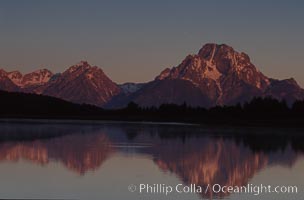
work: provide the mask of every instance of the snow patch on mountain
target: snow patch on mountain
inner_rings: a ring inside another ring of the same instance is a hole
[[[22,79],[23,75],[18,71],[13,71],[11,72],[7,72],[7,76],[12,82],[18,86],[22,86]]]
[[[18,71],[4,72],[6,71],[2,70],[5,74],[7,78],[8,78],[17,86],[21,88],[22,88],[34,85],[40,85],[46,83],[50,80],[53,75],[53,73],[46,69],[40,69],[35,71],[24,75]]]
[[[120,84],[119,86],[125,94],[128,94],[133,93],[137,91],[142,88],[145,84],[146,83],[133,83],[127,82],[129,83]]]
[[[207,67],[206,65],[205,70],[203,74],[202,75],[203,78],[208,78],[213,80],[218,81],[222,74],[219,72],[215,64],[211,61],[207,61]]]

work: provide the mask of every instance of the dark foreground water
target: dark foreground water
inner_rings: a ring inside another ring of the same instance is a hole
[[[139,199],[143,200],[178,199],[246,199],[273,200],[284,199],[304,199],[304,161],[303,157],[304,143],[303,131],[294,129],[248,128],[217,128],[175,124],[131,124],[109,123],[36,123],[31,122],[5,123],[1,122],[0,127],[0,199],[10,198],[43,199],[117,199],[130,200]],[[216,185],[235,187],[248,186],[253,192],[227,193],[212,191],[211,187]],[[283,187],[283,193],[258,192],[257,188],[251,188],[262,184],[273,187],[278,186]],[[297,193],[286,192],[287,186],[297,186]],[[170,187],[172,191],[166,195],[165,190],[170,191]]]

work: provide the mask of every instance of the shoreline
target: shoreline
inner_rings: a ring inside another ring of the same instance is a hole
[[[183,121],[163,120],[153,120],[155,119],[147,120],[143,119],[133,118],[127,120],[117,119],[107,119],[72,117],[57,117],[51,118],[25,117],[10,117],[6,118],[0,118],[0,124],[8,123],[12,124],[17,123],[40,124],[66,124],[83,125],[88,124],[92,125],[113,124],[120,124],[155,125],[185,126],[207,127],[210,128],[232,128],[268,128],[275,129],[279,128],[296,129],[304,129],[304,124],[301,119],[297,120],[292,119],[288,120],[287,119],[273,120],[241,120],[237,119],[221,120],[211,120],[203,122],[199,122]]]
[[[195,123],[174,122],[166,121],[139,121],[115,120],[107,120],[101,119],[103,120],[93,119],[82,119],[56,118],[5,118],[0,118],[0,123],[29,123],[50,124],[76,124],[78,123],[79,125],[84,124],[133,124],[137,124],[158,125],[165,125],[186,126],[200,126],[203,124]]]

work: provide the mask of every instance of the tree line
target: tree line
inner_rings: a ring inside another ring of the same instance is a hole
[[[0,118],[49,118],[80,119],[112,120],[129,121],[161,121],[172,122],[230,124],[241,124],[245,125],[264,124],[282,125],[286,124],[293,125],[299,125],[304,124],[304,100],[295,101],[292,105],[288,105],[285,100],[278,100],[271,97],[257,97],[249,101],[242,104],[218,106],[207,108],[190,106],[185,103],[181,105],[171,104],[163,104],[158,107],[142,107],[131,101],[125,108],[117,109],[106,109],[90,105],[83,104],[81,105],[62,100],[57,98],[34,94],[30,94],[0,91]]]

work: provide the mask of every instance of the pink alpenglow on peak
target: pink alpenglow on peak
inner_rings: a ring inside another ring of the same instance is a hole
[[[43,94],[60,98],[73,102],[77,103],[81,103],[90,104],[98,106],[102,106],[112,99],[112,98],[120,93],[120,89],[117,84],[108,78],[101,68],[99,68],[96,66],[91,66],[87,61],[82,61],[77,64],[72,66],[65,71],[57,78],[53,81],[50,82],[43,92]]]
[[[2,70],[8,79],[14,83],[17,86],[21,88],[25,88],[31,86],[37,85],[41,85],[47,83],[53,75],[54,74],[50,71],[46,69],[41,69],[24,75],[18,71],[6,72],[3,70]]]

